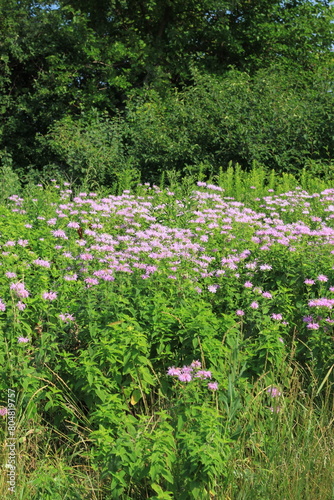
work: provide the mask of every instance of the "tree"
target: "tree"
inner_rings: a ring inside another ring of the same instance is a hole
[[[148,88],[153,89],[162,101],[175,89],[181,93],[197,83],[193,76],[196,72],[219,77],[224,76],[233,68],[247,73],[251,79],[259,70],[278,65],[290,74],[294,71],[312,76],[332,58],[331,47],[333,36],[330,6],[325,2],[305,0],[257,0],[253,3],[248,0],[113,0],[61,0],[57,2],[23,0],[0,0],[0,91],[1,95],[0,148],[13,156],[13,165],[24,170],[30,165],[40,168],[44,165],[58,162],[58,153],[47,147],[44,138],[52,126],[65,118],[65,123],[81,120],[81,115],[94,108],[103,116],[112,118],[120,113],[127,113],[133,100],[145,95]]]

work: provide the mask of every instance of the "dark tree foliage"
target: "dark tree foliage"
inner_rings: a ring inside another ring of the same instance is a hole
[[[72,153],[65,161],[56,145],[53,131],[65,123],[68,131],[73,130],[72,124],[85,122],[87,114],[98,113],[100,120],[113,121],[112,131],[116,130],[123,153],[130,147],[131,165],[136,163],[131,151],[135,154],[141,148],[133,146],[133,140],[140,140],[133,127],[133,103],[140,101],[153,92],[157,93],[161,109],[170,109],[170,95],[197,87],[199,93],[202,80],[193,76],[200,74],[215,78],[225,78],[233,69],[246,74],[251,86],[259,71],[272,72],[272,68],[278,68],[290,78],[294,72],[301,81],[300,92],[312,87],[312,78],[324,69],[324,88],[330,91],[329,83],[333,81],[331,48],[333,36],[331,7],[325,2],[304,0],[279,1],[275,0],[173,0],[69,0],[56,2],[21,0],[0,0],[0,154],[12,155],[14,168],[23,173],[31,167],[39,169],[46,165],[55,164],[70,171],[78,160]],[[137,164],[143,172],[150,163],[150,171],[156,168],[153,158]],[[324,138],[324,143],[317,146],[317,151],[329,151],[331,146]],[[235,152],[224,149],[223,161],[235,158]],[[190,139],[195,135],[191,130],[180,126],[180,132]],[[166,166],[184,161],[180,154],[178,161],[166,157]],[[285,148],[296,148],[287,135],[284,139]],[[229,96],[224,94],[218,107],[227,106]],[[280,90],[271,79],[272,95],[279,94]],[[149,132],[142,122],[140,126],[145,137]],[[210,161],[211,155],[191,161]],[[175,129],[167,133],[168,137],[178,133]],[[255,145],[250,145],[244,151],[253,150]],[[167,119],[169,126],[179,126]],[[191,143],[190,151],[198,147]],[[259,129],[253,136],[261,136]],[[325,137],[332,135],[330,129]]]

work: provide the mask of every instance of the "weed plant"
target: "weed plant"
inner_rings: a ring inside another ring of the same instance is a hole
[[[326,181],[311,179],[304,170],[299,181],[289,174],[279,178],[256,165],[248,174],[233,166],[206,182],[169,172],[159,186],[146,184],[117,185],[123,192],[113,194],[75,191],[68,183],[54,180],[48,185],[31,185],[21,192],[11,193],[0,207],[0,395],[0,427],[3,473],[0,489],[3,498],[10,494],[6,473],[9,469],[8,423],[14,409],[7,399],[8,389],[15,392],[16,479],[14,499],[140,499],[325,500],[333,498],[334,471],[333,418],[334,190]]]

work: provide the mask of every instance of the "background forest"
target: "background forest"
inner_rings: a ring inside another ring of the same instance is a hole
[[[3,166],[12,166],[22,181],[41,177],[43,171],[49,177],[58,172],[70,179],[110,185],[124,175],[129,179],[156,180],[167,168],[197,176],[217,172],[219,167],[227,168],[228,162],[239,163],[243,169],[249,169],[255,162],[275,171],[297,173],[306,165],[311,173],[329,174],[333,151],[333,13],[328,1],[228,0],[119,0],[71,0],[54,2],[23,0],[0,0],[0,152]]]

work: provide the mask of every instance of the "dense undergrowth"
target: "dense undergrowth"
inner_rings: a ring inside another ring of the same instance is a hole
[[[113,192],[76,191],[68,183],[54,180],[48,185],[29,185],[20,192],[16,177],[8,172],[1,188],[0,223],[1,262],[0,271],[0,336],[1,436],[4,470],[8,469],[8,420],[12,410],[7,401],[8,388],[15,392],[16,481],[14,497],[22,499],[178,499],[285,500],[333,498],[333,405],[334,205],[334,189],[330,182],[312,178],[305,170],[298,181],[289,173],[280,177],[256,167],[247,174],[232,166],[207,182],[169,172],[159,186],[143,185],[122,179]],[[0,485],[2,496],[9,494],[6,473]]]

